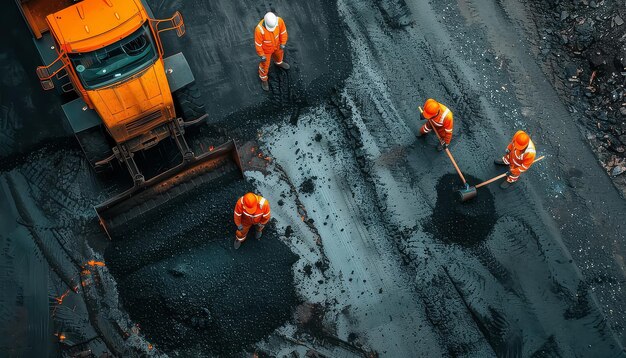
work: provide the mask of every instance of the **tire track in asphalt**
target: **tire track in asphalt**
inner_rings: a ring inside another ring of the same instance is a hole
[[[363,111],[366,115],[367,121],[372,123],[369,125],[372,127],[377,123],[378,117],[374,121],[371,117],[372,113],[378,113],[379,117],[391,113],[387,107],[383,111],[379,107],[369,112],[367,106],[362,107],[358,105],[359,102],[366,102],[371,99],[368,96],[374,97],[379,95],[380,89],[374,89],[367,93],[366,91],[365,96],[355,89],[356,94],[357,100],[353,102],[350,99],[350,90],[343,96],[348,106],[348,113],[352,113],[345,120],[351,121],[357,118],[357,122],[353,125],[347,127],[347,132],[356,131],[358,138],[352,138],[360,140],[363,144],[358,144],[355,151],[357,160],[363,162],[359,167],[361,172],[369,172],[371,169],[367,162],[371,157],[375,158],[380,154],[376,148],[389,148],[394,145],[387,145],[390,143],[399,144],[389,137],[389,134],[384,131],[377,132],[375,129],[371,131],[365,122],[365,127],[359,123],[360,118],[358,112]],[[367,186],[373,188],[375,194],[362,204],[366,206],[370,203],[374,205],[379,205],[388,206],[385,199],[372,202],[371,198],[380,197],[384,198],[385,191],[384,187],[377,188],[377,184],[381,182],[379,174],[384,172],[387,168],[376,168],[376,173],[372,174],[371,183]],[[477,343],[474,347],[470,347],[466,352],[476,352],[476,346],[481,346]],[[368,84],[372,83],[366,76],[365,80],[359,80]],[[412,133],[408,132],[404,136],[412,138]],[[388,221],[388,217],[383,217],[382,223]],[[358,89],[356,84],[360,82],[355,81],[355,88]],[[282,155],[278,154],[278,160],[280,160]],[[357,103],[356,105],[349,106],[352,103]],[[376,189],[381,189],[379,194]],[[278,153],[274,152],[274,158]],[[275,143],[270,146],[273,148]],[[396,117],[396,121],[400,120]]]
[[[517,23],[525,23],[530,17],[523,6],[509,2],[475,2],[475,6],[483,19],[490,19],[484,25],[491,43],[498,52],[506,54],[510,57],[509,70],[517,98],[528,111],[525,118],[529,125],[536,128],[537,135],[555,152],[555,158],[560,164],[560,172],[555,173],[560,179],[572,168],[582,169],[585,175],[580,186],[575,189],[570,199],[564,194],[570,203],[565,205],[568,209],[563,210],[564,204],[557,200],[548,200],[547,205],[548,210],[558,210],[577,221],[570,223],[565,217],[557,221],[562,229],[564,243],[575,253],[577,247],[583,247],[586,252],[581,255],[576,255],[576,260],[586,279],[593,281],[596,276],[602,277],[621,276],[622,285],[613,285],[595,284],[594,290],[600,306],[616,329],[622,325],[618,323],[626,318],[626,308],[623,304],[626,299],[622,264],[618,258],[626,251],[623,240],[613,240],[625,236],[616,225],[617,213],[626,212],[626,206],[603,171],[599,171],[595,160],[577,128],[578,124],[561,103],[555,91],[530,53],[533,49],[518,40],[520,31],[515,31],[515,26],[508,21],[515,18]],[[534,200],[544,197],[551,197],[548,191],[537,187],[530,191]],[[590,234],[583,240],[579,234],[581,227]],[[545,110],[541,108],[540,103],[550,103],[555,104]],[[626,338],[620,333],[622,342],[626,342]],[[589,213],[599,213],[590,217]]]
[[[454,22],[454,18],[451,19],[450,14],[447,14],[448,20],[449,18],[449,23],[453,23]],[[535,202],[539,202],[539,201],[536,195],[530,195],[533,197],[533,201]],[[551,230],[553,235],[555,232],[555,230],[548,227],[548,231],[546,232],[551,232]],[[522,213],[521,212],[522,216],[527,216],[526,214]],[[529,220],[532,222],[535,220]],[[527,201],[522,201],[525,202],[529,202]],[[488,158],[484,158],[487,159],[486,162],[488,159]],[[425,13],[424,11],[423,13]]]
[[[399,267],[403,265],[393,254],[394,249],[389,247],[389,241],[380,239],[389,236],[387,229],[378,224],[378,213],[369,209],[373,197],[360,176],[355,174],[361,170],[350,150],[341,149],[349,138],[344,138],[345,130],[333,123],[345,121],[332,112],[317,111],[310,114],[303,114],[296,135],[290,131],[287,136],[280,131],[266,131],[265,137],[271,150],[272,157],[282,165],[292,181],[299,183],[310,177],[316,177],[316,191],[312,194],[300,196],[320,233],[333,276],[339,277],[339,284],[346,292],[342,294],[336,292],[329,297],[336,297],[339,311],[338,332],[357,332],[365,337],[368,345],[383,353],[398,356],[417,354],[423,347],[432,346],[409,342],[429,340],[428,335],[420,338],[412,328],[420,326],[420,306],[411,301],[412,289],[405,283],[410,280]],[[324,128],[327,133],[336,133],[324,135],[323,143],[308,146],[309,142],[313,143],[314,130],[318,128]],[[293,155],[293,148],[299,148],[297,161],[289,160]],[[329,145],[337,148],[329,158],[326,154]],[[407,312],[415,312],[417,317],[407,316]],[[327,171],[317,170],[321,166],[327,166]],[[316,159],[323,155],[321,165]]]
[[[478,352],[484,352],[481,354],[487,354],[484,348],[474,334],[468,332],[468,328],[471,332],[472,323],[466,323],[465,327],[455,329],[445,324],[439,324],[437,326],[440,330],[442,344],[447,347],[447,350],[456,354],[472,354],[469,352],[474,352],[475,355]],[[465,309],[464,307],[458,306],[458,301],[446,307],[441,306],[443,301],[438,302],[434,302],[427,299],[427,307],[436,307],[433,309],[429,309],[430,313],[444,317],[439,319],[436,318],[432,321],[439,322],[444,321],[453,317],[457,318],[459,317],[468,316],[468,313],[462,313]],[[443,263],[447,261],[444,254],[437,254],[437,248],[441,249],[441,245],[436,244],[429,246],[431,259],[435,256],[435,262],[439,262]],[[376,138],[379,143],[394,142],[394,138],[385,133],[382,133]],[[433,72],[437,75],[448,72],[443,72],[441,66],[434,66],[438,68],[430,73],[426,72],[423,76],[428,76],[435,77],[432,72]],[[415,108],[420,103],[416,100],[412,106],[414,112],[406,116],[404,120],[399,118],[398,121],[406,121],[406,118],[415,118]],[[410,79],[411,76],[416,77],[406,66],[402,66],[399,71],[403,72],[406,71],[407,75],[405,78]],[[389,87],[393,93],[396,88],[414,87],[407,83],[405,87],[401,84],[395,83]],[[397,206],[399,206],[410,212],[408,202],[403,202]],[[388,59],[390,69],[395,65],[401,65],[391,59]],[[375,189],[385,192],[386,185],[382,184]],[[376,116],[376,113],[366,112],[365,117]],[[378,43],[374,43],[374,46],[379,46],[385,43],[384,39]],[[398,77],[389,72],[386,78],[393,78]],[[403,105],[404,113],[406,113],[407,106],[404,102]],[[371,23],[366,20],[358,19],[366,23]],[[451,92],[447,87],[445,89],[447,93]],[[425,57],[421,53],[418,57]],[[424,162],[423,158],[417,162]],[[453,77],[444,75],[444,77],[452,78]],[[422,297],[425,297],[429,294],[423,294]],[[403,166],[401,161],[398,165]],[[361,81],[365,83],[370,83],[367,81]],[[425,92],[417,90],[418,93]],[[415,38],[411,38],[409,40],[415,40]],[[377,122],[370,119],[373,123]],[[409,178],[411,174],[407,173]],[[449,300],[445,303],[451,303]],[[422,96],[422,99],[427,96]],[[455,333],[462,333],[460,334],[453,334]],[[419,245],[414,246],[419,247]]]
[[[499,312],[497,311],[493,314],[488,311],[483,311],[483,319],[488,322],[493,319],[500,321],[508,319],[510,321],[517,316],[517,319],[525,317],[526,313],[522,310],[517,310],[517,312],[509,312],[505,313],[507,305],[505,300],[499,300],[501,307]],[[543,340],[550,340],[549,336],[541,332],[544,330],[539,326],[531,324],[531,321],[528,321],[528,327],[531,334],[535,334],[536,338],[532,340],[536,343],[531,343],[524,347],[523,347],[527,353],[532,353],[534,349],[544,344]],[[461,82],[469,82],[465,78],[474,79],[484,77],[484,75],[477,75],[467,64],[456,62],[456,66],[452,66],[452,70],[461,71],[459,75],[453,76],[447,76],[450,78],[459,78],[464,80]],[[529,210],[522,209],[518,212],[512,212],[510,213],[520,217],[529,222],[541,222],[542,218],[541,216],[536,216],[527,212]],[[513,347],[501,347],[497,337],[491,337],[487,337],[493,344],[495,351],[502,351],[502,349],[512,349],[521,351],[522,347],[521,345],[516,345]],[[394,142],[388,138],[385,138],[384,134],[382,135],[375,131],[371,132],[375,139],[375,143],[380,147],[385,148],[385,143]],[[564,324],[566,323],[551,324],[548,319],[544,319],[541,324],[547,327],[552,331],[555,330],[560,331],[561,335],[564,330],[559,330],[559,324]],[[524,195],[520,198],[522,202],[534,203],[541,208],[542,206],[537,198],[531,195],[530,197]],[[376,42],[380,40],[380,34],[376,35],[363,42],[380,47]],[[450,50],[451,47],[446,49],[448,57],[453,61],[462,57]],[[541,224],[537,230],[545,232],[550,232],[554,230],[549,227],[552,225],[548,222],[547,226]],[[522,304],[526,299],[524,295],[520,293],[519,297],[512,297],[508,299],[513,301],[520,300]],[[464,294],[478,298],[482,295],[486,295],[486,292],[479,292],[475,294],[471,292],[467,292]],[[488,126],[492,126],[492,131],[502,132],[502,128],[500,124],[494,126],[487,122]],[[513,109],[509,109],[503,114],[510,118],[511,114],[518,112],[514,107]],[[368,113],[364,117],[376,116],[376,111],[367,112],[367,108],[363,108],[363,112]],[[493,100],[494,94],[492,88],[487,87],[488,91],[482,92],[486,95],[490,95]],[[573,272],[570,267],[564,270],[570,274],[577,275],[575,268]],[[537,290],[541,293],[543,292],[541,288],[531,288],[530,294],[534,294],[532,290]],[[484,109],[485,113],[493,113],[494,111],[488,107]],[[482,160],[483,165],[480,167],[488,167],[483,163],[488,163],[488,157]],[[497,265],[491,269],[496,272],[502,269]],[[478,303],[472,309],[479,309],[484,306]],[[442,263],[444,258],[448,257],[449,252],[441,255]],[[479,275],[489,275],[489,267],[486,267],[487,271]],[[562,255],[563,252],[561,247],[561,250],[557,250],[557,256]],[[429,16],[430,14],[426,11],[422,11],[422,15]],[[484,78],[485,83],[491,82],[491,78]],[[483,133],[476,133],[481,137],[485,137],[484,130]],[[480,102],[483,107],[487,102],[483,100]],[[428,23],[428,21],[417,21],[417,23]],[[366,123],[371,122],[377,123],[370,118]],[[435,17],[430,17],[430,21],[429,25],[432,25],[432,19]],[[390,67],[397,64],[390,61]],[[397,86],[390,85],[391,88],[396,88],[402,86]],[[576,345],[578,342],[567,342]],[[479,267],[482,265],[474,265],[471,267]],[[545,238],[548,242],[553,239]],[[565,254],[564,261],[569,255]],[[507,98],[501,96],[500,100]],[[506,102],[510,108],[511,103]],[[507,200],[515,200],[512,198],[507,198]],[[479,157],[485,154],[477,154]],[[370,24],[373,22],[363,21]],[[393,78],[393,76],[389,76],[386,78]],[[352,31],[353,34],[358,32],[356,31]],[[604,333],[598,332],[601,336]],[[364,19],[359,18],[359,22]],[[366,81],[362,81],[360,82],[370,83]],[[384,188],[380,191],[384,193]],[[506,317],[507,314],[512,317]],[[424,10],[423,6],[420,10]],[[470,60],[469,58],[465,58],[466,60]],[[461,254],[461,258],[465,255]],[[573,323],[575,327],[577,323]],[[473,300],[473,301],[480,302],[480,301]],[[488,317],[493,316],[492,319]],[[348,15],[346,18],[350,18]],[[441,44],[441,41],[437,42]],[[348,89],[349,87],[349,81],[348,83]],[[495,86],[495,83],[491,84]],[[506,108],[506,105],[502,106]],[[366,88],[370,86],[365,86]],[[378,115],[380,115],[379,111]]]

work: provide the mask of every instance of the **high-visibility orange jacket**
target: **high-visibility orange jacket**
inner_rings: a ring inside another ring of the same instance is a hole
[[[432,122],[432,124],[437,132],[441,138],[446,144],[450,144],[452,136],[454,123],[453,122],[453,114],[447,107],[440,103],[440,114],[426,123]],[[427,126],[424,130],[425,133],[429,132],[430,126]]]
[[[535,159],[536,151],[534,143],[530,140],[526,149],[522,151],[515,149],[515,137],[523,132],[521,131],[516,132],[507,148],[508,153],[503,157],[503,161],[507,164],[509,164],[511,175],[509,179],[516,180],[519,175],[530,168]]]
[[[250,214],[245,211],[243,207],[243,196],[238,199],[234,211],[234,220],[236,227],[241,225],[245,227],[257,224],[265,225],[270,219],[270,207],[269,203],[266,199],[261,196],[257,195],[257,207],[254,213]]]
[[[278,17],[278,24],[274,30],[275,31],[269,31],[264,25],[264,20],[261,20],[255,29],[255,45],[256,51],[259,56],[265,56],[271,54],[278,49],[280,45],[285,45],[288,39],[288,35],[285,23],[281,17]]]

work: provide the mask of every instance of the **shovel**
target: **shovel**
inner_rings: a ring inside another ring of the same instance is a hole
[[[507,172],[502,174],[474,186],[470,187],[466,185],[466,188],[458,190],[459,197],[462,202],[469,200],[477,196],[477,189],[481,187],[503,178],[507,176]],[[546,157],[542,156],[534,160],[533,164],[542,160]]]
[[[470,188],[468,184],[451,153],[448,148],[445,148],[445,151],[457,172],[463,183],[465,187],[465,190],[470,190]],[[440,143],[442,143],[442,142],[441,138],[436,129],[436,128],[430,119],[426,119],[431,125],[432,130],[436,135]],[[423,109],[420,107],[418,107],[421,113],[423,113]]]

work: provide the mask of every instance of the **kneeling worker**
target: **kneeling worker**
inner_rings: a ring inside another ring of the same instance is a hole
[[[494,163],[498,165],[509,165],[509,170],[507,178],[500,184],[500,188],[507,189],[518,180],[520,174],[529,169],[535,160],[536,152],[535,146],[528,134],[521,130],[516,132],[506,150],[505,155],[501,158],[494,160]]]
[[[453,129],[453,114],[447,107],[433,99],[428,99],[424,104],[422,116],[427,122],[421,127],[418,137],[421,137],[433,130],[432,126],[434,126],[439,138],[441,139],[440,143],[436,149],[440,151],[449,146],[452,137]]]
[[[254,225],[256,229],[255,236],[257,239],[261,239],[263,227],[269,222],[271,217],[270,212],[270,206],[268,201],[261,196],[253,193],[248,193],[241,197],[237,201],[234,211],[234,222],[237,227],[236,235],[236,239],[234,243],[234,248],[238,249],[243,241],[245,241],[250,228],[250,227]]]

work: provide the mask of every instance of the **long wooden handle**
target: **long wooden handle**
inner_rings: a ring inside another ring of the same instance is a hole
[[[476,185],[475,188],[479,188],[483,186],[487,185],[504,177],[507,176],[507,173],[503,173],[503,174],[497,176],[493,178],[481,183]],[[546,157],[545,156],[541,156],[533,161],[533,164],[542,160]]]
[[[467,182],[465,178],[448,148],[445,149],[445,150],[453,165],[464,184],[468,183]],[[436,135],[439,140],[440,144],[442,142],[441,138],[436,129],[434,125],[430,119],[426,119],[431,125],[432,130]],[[420,105],[420,107],[418,107],[421,113],[423,113],[423,110]]]
[[[479,188],[483,186],[487,185],[491,183],[507,176],[507,173],[503,173],[503,174],[497,176],[493,178],[476,185],[475,188]]]
[[[468,182],[466,180],[465,178],[457,164],[451,153],[447,147],[445,150],[452,163],[458,174],[462,180],[464,185]]]

